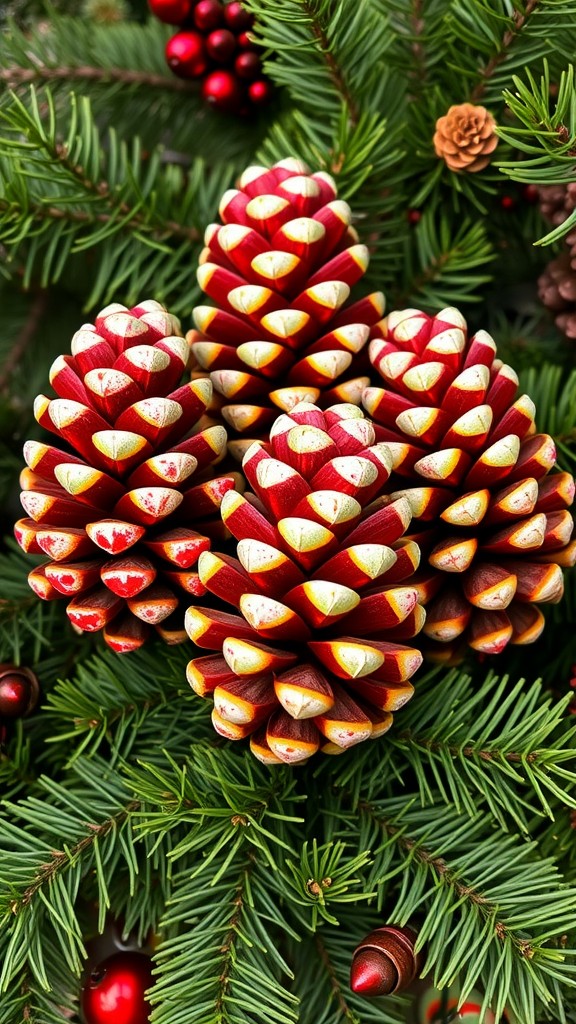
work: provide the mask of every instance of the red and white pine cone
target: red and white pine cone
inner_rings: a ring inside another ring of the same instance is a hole
[[[409,501],[381,496],[392,466],[387,446],[376,443],[373,425],[356,406],[341,403],[323,412],[311,403],[301,403],[273,423],[269,443],[254,442],[243,458],[244,473],[254,493],[224,495],[220,515],[237,542],[237,557],[203,551],[198,566],[201,581],[209,592],[235,608],[234,613],[195,605],[186,612],[186,630],[197,646],[216,652],[190,661],[187,678],[197,694],[214,698],[213,724],[221,735],[234,740],[250,736],[252,751],[263,763],[299,763],[321,749],[336,754],[352,745],[384,734],[392,723],[392,712],[400,708],[414,693],[409,680],[423,660],[419,651],[403,643],[419,633],[425,616],[411,579],[420,559],[417,545],[403,538],[411,519]]]
[[[213,464],[225,453],[227,437],[222,425],[199,429],[198,422],[211,398],[211,383],[203,378],[180,385],[189,357],[189,348],[181,333],[179,321],[155,301],[145,301],[131,309],[115,304],[102,310],[93,324],[86,324],[72,337],[71,354],[57,357],[50,371],[50,382],[58,398],[37,397],[34,412],[39,424],[63,440],[65,448],[28,440],[23,451],[28,468],[21,473],[22,504],[28,516],[15,525],[15,537],[27,553],[48,555],[50,560],[29,573],[30,586],[42,600],[68,598],[67,615],[80,632],[104,630],[104,639],[115,651],[126,652],[141,646],[153,626],[169,643],[184,640],[182,599],[204,594],[195,566],[200,553],[223,534],[218,508],[225,492],[235,486],[235,475],[214,478]]]
[[[252,438],[265,436],[279,409],[288,412],[300,401],[317,402],[325,407],[335,402],[360,402],[362,390],[370,382],[359,354],[369,339],[369,328],[382,316],[384,299],[378,292],[347,305],[351,289],[367,270],[368,252],[351,226],[351,212],[348,204],[338,199],[334,180],[324,172],[311,173],[303,162],[289,158],[269,168],[250,166],[240,178],[239,187],[223,194],[219,212],[223,223],[208,226],[198,272],[199,284],[216,306],[197,306],[193,313],[197,331],[190,332],[191,348],[202,369],[209,372],[215,389],[223,398],[222,416],[234,431]],[[239,457],[250,443],[238,442],[233,449]]]
[[[545,623],[539,604],[559,601],[563,592],[563,569],[576,561],[576,543],[571,540],[574,519],[568,510],[574,499],[574,482],[570,473],[555,472],[556,450],[551,436],[535,433],[535,405],[527,395],[517,397],[518,379],[513,369],[499,361],[494,340],[483,329],[469,338],[465,319],[457,309],[448,308],[433,317],[413,308],[394,312],[373,328],[369,351],[372,364],[384,380],[384,386],[366,388],[363,405],[379,426],[377,436],[391,448],[394,466],[392,497],[408,497],[413,515],[411,534],[420,546],[424,565],[419,577],[427,613],[423,634],[432,641],[437,656],[448,658],[466,643],[479,652],[499,654],[508,643],[524,644],[536,641]]]

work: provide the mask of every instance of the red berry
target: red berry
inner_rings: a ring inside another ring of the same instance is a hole
[[[258,105],[263,105],[270,101],[272,93],[272,88],[269,82],[263,79],[259,79],[251,83],[248,89],[249,97],[252,103]]]
[[[152,966],[149,957],[141,953],[128,951],[116,954],[106,959],[93,971],[84,988],[82,996],[82,1007],[86,1024],[147,1024],[152,1009],[144,994],[153,982],[151,971]]]
[[[202,94],[205,100],[217,109],[226,112],[234,113],[239,111],[242,105],[243,97],[242,85],[232,72],[227,70],[219,70],[211,73],[204,80],[202,87]]]
[[[238,46],[242,49],[254,49],[255,45],[250,36],[248,32],[242,32],[237,36],[237,40]]]
[[[539,198],[539,190],[537,186],[533,184],[527,184],[522,191],[522,195],[525,201],[532,204],[537,202]]]
[[[504,195],[501,199],[501,207],[505,210],[510,210],[516,205],[516,201],[514,197],[510,195]]]
[[[218,63],[227,63],[232,56],[236,48],[236,39],[232,32],[228,29],[222,28],[211,32],[206,41],[206,49],[210,57]]]
[[[257,54],[253,51],[246,51],[239,54],[235,61],[234,68],[239,77],[250,80],[257,78],[261,71],[261,61]]]
[[[217,0],[199,0],[194,10],[193,14],[195,25],[202,31],[209,32],[222,25],[224,14],[222,4]]]
[[[236,32],[241,32],[250,28],[253,22],[252,16],[243,6],[238,0],[233,0],[233,2],[226,4],[224,10],[224,16],[229,27]]]
[[[149,6],[152,13],[160,20],[169,24],[180,26],[189,18],[193,7],[193,0],[149,0]]]
[[[0,717],[10,719],[23,717],[33,709],[37,702],[39,694],[39,686],[37,678],[31,670],[14,666],[6,665],[0,667],[4,671],[0,673]]]
[[[168,65],[175,74],[183,78],[196,78],[202,76],[206,71],[208,64],[203,38],[198,32],[190,31],[184,31],[176,34],[167,43],[165,52]]]
[[[413,208],[415,209],[409,209],[407,213],[407,217],[410,224],[416,224],[420,221],[422,214],[419,209]]]

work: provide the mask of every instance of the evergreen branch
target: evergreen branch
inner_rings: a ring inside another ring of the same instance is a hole
[[[529,19],[539,5],[540,0],[527,0],[526,5],[523,11],[516,9],[511,16],[512,24],[505,32],[502,38],[499,51],[491,57],[487,64],[480,71],[481,78],[472,91],[470,98],[471,103],[478,103],[483,96],[487,84],[499,66],[507,57],[512,46],[526,26]]]
[[[345,75],[334,54],[332,49],[325,24],[321,21],[315,0],[301,0],[303,9],[309,20],[312,31],[328,67],[331,78],[348,111],[348,115],[352,126],[356,126],[360,117],[360,111],[348,85]]]
[[[238,938],[238,931],[245,907],[246,893],[249,883],[249,879],[253,862],[249,861],[247,866],[243,871],[232,900],[232,913],[228,923],[228,930],[223,939],[219,949],[223,961],[223,965],[218,980],[218,987],[215,994],[215,1002],[216,1020],[221,1020],[224,1014],[226,997],[228,996],[232,973],[236,958],[236,952],[235,945]]]
[[[19,86],[36,83],[67,82],[92,82],[105,84],[116,83],[123,85],[133,85],[153,89],[163,89],[173,92],[196,93],[198,87],[189,81],[173,76],[166,76],[127,68],[84,65],[53,66],[43,65],[36,65],[32,67],[14,67],[0,68],[0,82],[4,82],[10,90]]]
[[[316,933],[314,940],[318,954],[328,976],[330,988],[340,1012],[341,1018],[351,1024],[357,1024],[358,1018],[348,1005],[343,988],[335,969],[332,963],[326,946],[320,934]]]
[[[43,223],[47,220],[64,221],[71,224],[86,225],[100,224],[113,226],[117,223],[118,213],[126,213],[125,204],[121,204],[114,210],[114,196],[105,193],[106,182],[102,181],[90,187],[90,192],[96,193],[101,200],[109,205],[112,212],[102,213],[45,204],[32,204],[25,206],[0,198],[0,211],[6,214],[8,218],[19,219],[30,215],[33,220]],[[174,221],[166,221],[150,234],[150,238],[159,242],[165,242],[171,237],[196,243],[200,237],[198,230],[193,227],[187,227]],[[123,222],[121,230],[128,233],[140,232],[148,229],[148,225],[146,215],[135,212],[133,216]],[[98,187],[102,186],[103,194],[98,194]]]
[[[462,747],[420,736],[412,730],[404,730],[395,734],[395,740],[406,742],[431,751],[445,751],[452,757],[480,758],[480,760],[490,763],[501,761],[518,764],[525,763],[531,764],[537,762],[539,756],[538,752],[532,751],[526,754],[512,751],[503,751],[495,749],[481,749],[471,745]]]
[[[26,351],[32,343],[40,326],[48,307],[49,299],[48,292],[43,289],[38,289],[33,297],[26,320],[12,343],[10,350],[4,360],[4,364],[0,376],[0,392],[4,391],[7,387],[13,374],[19,365]],[[0,201],[0,210],[2,205]]]
[[[131,800],[118,812],[100,823],[90,825],[90,833],[79,840],[69,848],[63,851],[54,850],[50,860],[42,866],[33,883],[27,887],[19,897],[11,901],[10,908],[13,914],[17,914],[32,901],[39,890],[72,864],[75,860],[92,847],[96,840],[104,838],[126,820],[134,812],[141,807],[140,801]]]

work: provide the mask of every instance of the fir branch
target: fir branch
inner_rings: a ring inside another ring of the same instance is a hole
[[[238,937],[238,932],[245,907],[246,893],[249,883],[249,878],[252,867],[252,860],[249,860],[247,865],[243,870],[232,900],[232,911],[228,924],[228,929],[219,948],[219,952],[222,956],[223,965],[218,980],[218,985],[215,995],[215,1004],[216,1020],[224,1020],[225,1003],[229,993],[231,978],[236,959],[236,944]]]
[[[120,811],[99,823],[89,825],[90,833],[79,840],[69,848],[63,851],[54,850],[51,859],[43,865],[37,874],[35,879],[23,892],[19,897],[12,900],[10,906],[12,913],[16,915],[25,907],[29,905],[40,889],[72,864],[79,857],[92,847],[96,840],[104,838],[125,821],[133,813],[141,807],[140,801],[131,799]]]
[[[84,65],[52,66],[39,64],[32,67],[14,67],[0,68],[0,81],[5,83],[11,91],[19,86],[31,84],[75,81],[106,84],[115,83],[123,85],[132,85],[152,89],[163,89],[173,92],[196,93],[199,87],[191,82],[174,76],[166,76],[127,68]]]
[[[505,32],[501,41],[500,48],[480,71],[480,79],[474,88],[470,96],[470,102],[477,103],[481,100],[488,83],[499,66],[508,56],[511,48],[526,26],[529,19],[539,5],[540,0],[527,0],[524,10],[515,10],[512,15],[512,24]]]
[[[114,209],[115,197],[106,191],[106,182],[103,180],[97,183],[85,183],[86,190],[95,195],[110,206],[111,213],[102,213],[44,204],[31,204],[26,206],[0,198],[0,212],[4,212],[8,218],[18,219],[28,216],[41,224],[47,220],[62,221],[80,225],[116,225],[119,214],[128,212],[125,204],[120,204]],[[170,237],[195,243],[199,241],[200,236],[197,229],[168,220],[159,225],[156,230],[150,233],[150,239],[160,242],[166,242]],[[137,213],[122,222],[121,231],[130,234],[148,229],[147,216]],[[102,192],[97,192],[101,186]]]
[[[326,26],[319,16],[317,5],[311,0],[301,0],[303,9],[309,20],[312,31],[328,67],[331,78],[348,111],[348,115],[352,126],[357,126],[360,116],[360,111],[348,84],[343,69],[337,60],[332,49]]]
[[[0,393],[6,389],[14,372],[18,367],[25,353],[32,343],[44,317],[49,304],[49,293],[44,289],[37,289],[31,303],[27,317],[21,329],[15,338],[4,360],[4,364],[0,376]],[[0,201],[0,210],[2,205]]]
[[[330,988],[340,1012],[341,1018],[351,1024],[357,1024],[358,1020],[357,1016],[348,1005],[344,992],[343,987],[339,979],[335,968],[331,961],[327,948],[320,934],[316,933],[314,940],[318,954],[328,976]]]

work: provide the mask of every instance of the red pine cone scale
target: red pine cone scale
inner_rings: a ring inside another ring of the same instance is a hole
[[[574,523],[568,508],[574,500],[574,481],[568,473],[552,473],[557,455],[551,437],[534,433],[535,404],[525,395],[516,398],[518,379],[513,370],[496,359],[496,345],[483,330],[468,339],[465,321],[457,310],[447,308],[434,318],[414,309],[396,312],[374,327],[369,350],[371,361],[384,379],[384,387],[367,387],[363,401],[378,425],[377,437],[387,443],[392,453],[396,486],[390,497],[408,499],[414,518],[411,539],[417,542],[431,569],[420,596],[428,604],[424,634],[433,641],[453,645],[465,637],[473,648],[486,653],[499,653],[508,642],[524,644],[536,640],[545,622],[537,604],[560,600],[563,590],[562,567],[575,564],[576,544],[570,540]]]
[[[227,433],[219,425],[200,430],[196,426],[211,398],[211,382],[202,379],[179,385],[188,357],[188,345],[180,335],[179,322],[154,301],[129,309],[115,305],[101,312],[93,325],[86,325],[74,336],[71,356],[60,356],[53,365],[50,379],[58,398],[39,396],[34,407],[39,424],[62,437],[80,455],[37,441],[26,442],[24,453],[29,468],[22,472],[22,503],[29,517],[16,524],[16,537],[26,552],[47,554],[53,561],[31,571],[28,582],[42,599],[71,597],[66,613],[79,630],[96,631],[103,629],[107,643],[118,651],[131,650],[145,642],[149,625],[163,629],[171,642],[185,638],[181,626],[169,624],[185,593],[197,596],[205,591],[192,569],[200,553],[211,545],[211,535],[222,536],[221,522],[212,523],[223,495],[236,484],[234,475],[213,480],[211,467],[224,453]]]
[[[324,411],[303,402],[276,420],[268,444],[255,442],[244,455],[243,468],[254,494],[227,493],[221,504],[221,516],[237,542],[237,558],[211,551],[201,554],[198,565],[200,579],[207,591],[236,608],[234,613],[194,605],[186,614],[186,630],[197,645],[219,653],[191,660],[187,678],[197,694],[214,697],[213,721],[217,731],[231,740],[250,736],[253,753],[266,763],[302,761],[320,748],[332,754],[387,731],[392,721],[391,710],[399,709],[414,692],[409,680],[421,663],[421,653],[396,641],[417,635],[425,618],[409,579],[415,563],[412,557],[402,560],[403,536],[411,517],[407,500],[373,500],[388,479],[391,463],[386,447],[375,443],[374,429],[355,406],[341,405]],[[401,563],[400,578],[407,577],[406,585],[389,580],[389,571]]]
[[[224,224],[208,226],[198,274],[200,285],[218,307],[200,306],[193,313],[198,332],[191,332],[192,349],[202,369],[209,372],[216,390],[225,398],[222,414],[237,432],[265,430],[275,417],[274,405],[288,411],[299,401],[359,401],[366,377],[345,378],[368,338],[370,325],[381,315],[383,300],[380,292],[347,306],[350,290],[365,272],[369,255],[365,246],[357,244],[349,207],[337,198],[333,180],[321,171],[312,175],[301,161],[285,160],[271,168],[251,167],[243,174],[238,189],[225,192],[219,209]],[[271,392],[269,380],[285,379],[286,385]]]

